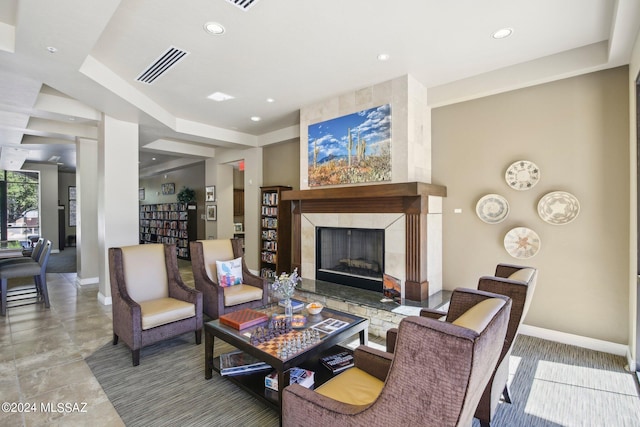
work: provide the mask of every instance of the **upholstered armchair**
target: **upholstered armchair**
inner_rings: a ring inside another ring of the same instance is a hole
[[[220,315],[242,309],[259,307],[267,304],[269,296],[267,280],[250,272],[246,265],[240,239],[219,239],[217,240],[202,240],[190,242],[190,252],[196,290],[197,289],[203,293],[204,313],[213,319],[217,319]],[[218,277],[216,261],[229,261],[240,259],[241,267],[241,278],[235,277],[239,283],[224,287]]]
[[[202,293],[185,285],[179,273],[175,245],[157,244],[140,245],[109,248],[109,263],[113,318],[113,345],[117,344],[120,337],[131,350],[133,366],[139,365],[141,348],[160,341],[189,332],[194,330],[196,343],[200,345],[203,324],[202,305]]]
[[[484,276],[479,279],[478,286],[479,290],[508,296],[512,301],[512,306],[507,333],[501,354],[491,379],[484,392],[475,414],[483,427],[488,427],[495,414],[502,395],[506,403],[511,403],[507,382],[509,373],[509,358],[519,327],[528,311],[537,282],[537,269],[533,268],[508,264],[498,264],[494,276]],[[455,297],[452,296],[448,312],[429,309],[422,309],[419,315],[436,319],[444,317],[446,322],[450,322],[460,314],[461,310]],[[397,330],[392,329],[387,332],[387,352],[394,352]]]
[[[354,354],[355,366],[334,377],[326,383],[312,391],[295,383],[285,388],[283,394],[282,421],[286,427],[302,426],[307,427],[332,425],[341,426],[366,426],[413,425],[446,427],[471,425],[473,414],[500,355],[506,332],[511,303],[508,297],[472,290],[458,289],[458,293],[465,294],[458,300],[467,304],[468,310],[452,323],[416,316],[407,317],[400,322],[395,353],[391,354],[363,346],[358,347]]]

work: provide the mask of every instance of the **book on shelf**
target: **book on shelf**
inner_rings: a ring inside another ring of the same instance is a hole
[[[241,310],[229,313],[219,316],[219,321],[220,323],[234,328],[240,330],[268,321],[270,317],[266,314],[252,309],[243,309]]]
[[[270,365],[242,351],[235,351],[228,353],[224,353],[220,355],[220,375],[225,376],[239,375],[273,369]]]
[[[354,366],[354,361],[353,354],[348,351],[344,351],[338,353],[320,358],[321,363],[326,367],[334,374],[338,373],[346,369]]]
[[[290,299],[291,303],[293,312],[296,312],[301,310],[304,308],[305,304],[304,302],[299,300],[294,299]],[[285,300],[279,300],[278,305],[281,307],[285,307]]]
[[[299,384],[307,388],[313,389],[314,383],[314,377],[315,373],[312,371],[296,367],[295,367],[290,370],[290,380],[289,384]],[[278,391],[278,378],[277,371],[273,371],[265,377],[265,387],[273,390]]]

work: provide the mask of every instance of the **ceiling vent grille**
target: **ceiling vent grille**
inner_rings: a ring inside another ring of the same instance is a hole
[[[252,7],[256,2],[257,4],[257,0],[226,0],[229,2],[235,5],[245,11]]]
[[[135,80],[144,83],[151,84],[158,78],[183,59],[189,53],[185,51],[172,46],[142,72],[138,76]]]

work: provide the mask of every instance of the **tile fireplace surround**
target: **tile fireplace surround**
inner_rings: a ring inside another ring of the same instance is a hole
[[[442,290],[442,197],[446,197],[446,187],[432,184],[413,182],[409,183],[366,185],[347,187],[284,191],[281,198],[292,201],[294,239],[292,255],[292,268],[297,267],[304,278],[315,279],[315,228],[320,226],[370,228],[385,229],[385,272],[400,279],[402,284],[402,297],[414,301],[422,301]]]

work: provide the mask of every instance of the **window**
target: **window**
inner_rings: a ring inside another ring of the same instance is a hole
[[[3,203],[6,207],[6,215],[3,215],[2,234],[2,240],[26,240],[29,235],[40,235],[39,218],[39,172],[23,171],[0,171],[0,179],[2,182]]]

